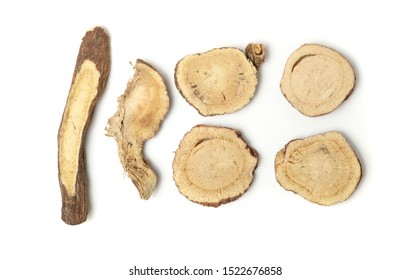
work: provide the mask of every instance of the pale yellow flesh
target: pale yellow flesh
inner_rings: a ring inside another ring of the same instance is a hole
[[[61,126],[58,140],[59,148],[59,157],[60,179],[62,184],[65,188],[69,196],[75,196],[75,187],[78,170],[79,156],[84,129],[86,122],[90,113],[90,108],[94,99],[96,98],[98,85],[100,74],[94,63],[89,60],[85,60],[76,76],[72,86],[70,90]]]
[[[161,76],[155,69],[143,62],[137,62],[133,79],[129,81],[125,93],[118,98],[118,110],[109,120],[106,128],[107,136],[115,137],[118,147],[119,157],[125,171],[139,191],[141,198],[148,199],[154,190],[157,182],[157,176],[147,163],[144,161],[142,153],[143,143],[154,136],[157,131],[169,108],[169,100],[166,86]]]
[[[133,139],[139,139],[139,141],[145,141],[152,138],[159,128],[159,126],[165,115],[168,109],[168,98],[166,86],[157,72],[144,64],[139,64],[138,73],[138,79],[135,79],[134,83],[130,89],[129,93],[124,96],[124,105],[123,127],[127,128],[126,132],[128,140]]]

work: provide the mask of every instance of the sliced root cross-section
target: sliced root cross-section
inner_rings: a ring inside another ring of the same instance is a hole
[[[275,160],[275,167],[276,179],[283,188],[298,194],[307,200],[322,205],[332,205],[344,201],[353,193],[360,181],[362,172],[360,163],[356,155],[344,137],[339,132],[329,132],[299,140],[294,140],[288,143],[285,147],[277,153]]]
[[[286,64],[281,82],[281,91],[291,105],[303,114],[311,117],[323,115],[329,113],[334,110],[344,101],[350,96],[354,88],[356,79],[354,71],[349,61],[336,51],[325,46],[314,44],[307,44],[302,46],[289,56]]]
[[[263,44],[249,44],[246,49],[246,53],[239,49],[235,48],[222,48],[214,49],[204,53],[189,55],[180,60],[177,64],[175,70],[175,83],[177,88],[181,94],[201,115],[205,116],[218,115],[235,112],[249,103],[255,92],[258,81],[257,74],[257,69],[260,64],[264,62],[265,56],[265,50]]]
[[[247,191],[253,180],[253,173],[257,165],[258,159],[256,151],[248,146],[238,131],[228,128],[202,125],[198,125],[185,135],[181,141],[175,155],[173,163],[174,179],[180,192],[191,201],[207,206],[211,206],[216,207],[224,203],[228,203],[237,199]]]

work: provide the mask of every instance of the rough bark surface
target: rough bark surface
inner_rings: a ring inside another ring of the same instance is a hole
[[[302,139],[294,140],[288,143],[285,147],[277,153],[275,160],[275,168],[276,178],[279,183],[284,189],[292,191],[298,194],[309,201],[323,205],[332,205],[345,200],[349,197],[356,188],[360,181],[362,172],[360,163],[356,155],[349,144],[341,134],[337,132],[329,132]]]
[[[227,203],[237,199],[247,191],[253,180],[253,174],[258,162],[257,152],[248,146],[238,131],[228,128],[202,125],[198,125],[185,135],[180,143],[175,155],[173,163],[174,179],[180,192],[191,201],[207,206],[211,206],[216,207],[224,203]]]
[[[247,50],[248,58],[244,52],[236,48],[224,48],[214,49],[204,53],[189,55],[180,60],[177,64],[175,70],[175,83],[177,88],[183,97],[203,116],[219,115],[234,112],[240,109],[249,103],[255,92],[258,81],[257,72],[257,68],[264,60],[265,51],[263,44],[250,44]]]
[[[247,45],[246,50],[246,55],[248,59],[250,59],[257,68],[263,63],[265,62],[265,48],[263,44],[257,44],[251,43]]]
[[[284,71],[280,86],[283,94],[293,107],[294,107],[303,114],[311,117],[323,115],[331,112],[350,96],[354,88],[356,79],[354,71],[349,61],[336,51],[325,46],[314,44],[306,44],[301,47],[291,54],[287,61]]]
[[[135,73],[132,79],[128,83],[125,93],[118,98],[118,110],[108,121],[107,132],[107,136],[114,137],[118,145],[118,152],[121,163],[125,171],[137,188],[142,199],[149,199],[155,188],[157,181],[157,177],[152,169],[144,159],[142,152],[144,142],[153,137],[159,129],[160,125],[169,109],[169,99],[167,89],[164,80],[156,70],[150,65],[139,59],[135,66]]]
[[[58,134],[58,161],[59,179],[62,198],[62,220],[68,224],[73,225],[79,224],[83,222],[87,219],[88,211],[88,185],[85,156],[85,150],[84,145],[87,134],[86,134],[97,100],[104,90],[108,78],[110,67],[110,52],[109,37],[105,30],[99,26],[85,33],[80,47],[69,93],[63,115]]]

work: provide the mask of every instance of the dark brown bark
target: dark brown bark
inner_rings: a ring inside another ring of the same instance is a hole
[[[265,62],[265,48],[263,44],[259,44],[249,43],[247,46],[245,51],[246,53],[247,58],[251,60],[256,67],[257,68],[263,63]]]

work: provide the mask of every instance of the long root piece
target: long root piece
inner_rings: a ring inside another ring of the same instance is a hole
[[[135,68],[135,73],[132,79],[128,83],[125,93],[118,98],[118,110],[108,121],[108,125],[106,128],[107,136],[114,137],[118,145],[119,158],[124,169],[138,190],[142,199],[148,199],[153,192],[157,182],[157,176],[144,159],[142,153],[143,143],[154,136],[168,111],[169,105],[169,99],[166,86],[163,79],[157,71],[151,66],[142,60],[138,59]]]
[[[103,28],[97,27],[85,34],[80,47],[69,93],[58,134],[58,159],[59,179],[62,198],[62,220],[68,224],[73,225],[79,224],[83,222],[87,219],[88,211],[88,186],[85,157],[85,152],[84,145],[86,136],[86,132],[90,122],[96,102],[105,87],[108,78],[110,67],[110,54],[109,37]]]

